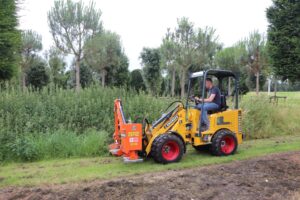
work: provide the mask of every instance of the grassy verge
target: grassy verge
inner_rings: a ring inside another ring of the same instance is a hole
[[[258,96],[252,93],[250,93],[246,96],[242,98],[241,105],[242,110],[243,108],[242,123],[243,131],[246,135],[246,139],[257,139],[275,137],[273,136],[294,135],[300,133],[300,127],[298,121],[298,114],[296,110],[300,109],[300,103],[299,105],[300,96],[300,92],[293,92],[289,93],[285,93],[278,93],[277,96],[286,96],[287,100],[279,100],[278,105],[269,102],[269,97],[264,92]]]
[[[17,163],[5,164],[0,167],[0,187],[11,186],[16,186],[64,183],[79,181],[92,180],[97,178],[102,179],[110,179],[115,177],[130,176],[138,174],[175,169],[180,169],[214,164],[230,162],[238,160],[242,160],[274,153],[300,150],[300,136],[287,136],[283,137],[277,137],[269,139],[264,139],[247,141],[240,146],[236,155],[225,157],[214,157],[206,153],[198,153],[189,147],[188,152],[183,158],[181,162],[167,165],[156,164],[151,159],[141,163],[124,164],[120,158],[111,157],[66,159],[42,161],[31,163]]]

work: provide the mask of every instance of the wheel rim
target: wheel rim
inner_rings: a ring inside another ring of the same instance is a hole
[[[163,146],[161,151],[162,155],[162,156],[165,160],[170,161],[174,160],[178,157],[180,150],[179,151],[179,146],[176,142],[172,141],[170,141],[166,142]]]
[[[228,154],[232,153],[232,152],[234,149],[236,145],[235,142],[234,138],[229,136],[225,136],[221,141],[221,149],[224,154]]]

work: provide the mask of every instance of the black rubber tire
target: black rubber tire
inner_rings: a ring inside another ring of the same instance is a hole
[[[237,139],[235,135],[235,134],[228,130],[221,130],[216,133],[215,134],[212,139],[212,142],[210,150],[213,155],[220,156],[226,156],[234,154],[236,152],[238,145]],[[234,147],[232,151],[228,153],[224,153],[221,148],[221,145],[224,137],[230,137],[234,142]]]
[[[205,152],[210,151],[211,147],[211,145],[209,144],[207,145],[193,146],[194,149],[200,152]]]
[[[173,134],[163,134],[155,138],[155,139],[152,144],[151,151],[151,156],[154,160],[155,162],[165,164],[169,163],[178,162],[180,161],[183,155],[184,151],[184,144],[181,139],[177,136]],[[162,149],[165,143],[170,142],[171,141],[176,142],[178,145],[179,149],[179,153],[177,157],[175,159],[171,160],[166,160],[162,155]]]

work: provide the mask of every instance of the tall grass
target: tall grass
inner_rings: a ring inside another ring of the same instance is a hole
[[[63,90],[53,91],[46,89],[40,92],[27,92],[23,93],[16,90],[2,91],[0,99],[0,126],[1,132],[12,132],[18,134],[37,132],[41,133],[55,131],[59,129],[64,129],[71,130],[77,133],[81,133],[88,129],[93,128],[97,130],[105,130],[109,132],[113,132],[113,107],[114,99],[121,97],[123,101],[124,110],[126,117],[134,120],[135,116],[146,116],[152,120],[158,116],[168,103],[168,101],[162,101],[156,98],[143,94],[138,95],[133,91],[128,91],[124,89],[92,87],[81,91],[80,93],[76,93],[72,90]]]
[[[255,96],[250,96],[250,95],[243,98],[241,106],[243,110],[243,122],[242,126],[247,139],[251,139],[266,138],[279,135],[285,135],[300,134],[299,114],[300,106],[299,102],[289,101],[289,99],[285,102],[281,102],[277,105],[269,102],[269,97],[265,95]]]
[[[75,157],[98,156],[104,155],[108,152],[107,147],[109,138],[107,132],[100,132],[93,130],[89,130],[84,134],[78,135],[73,132],[68,132],[60,130],[54,133],[36,134],[28,134],[20,135],[15,138],[4,145],[5,150],[0,152],[5,155],[1,155],[3,160],[27,161],[31,161],[44,159],[57,158]]]
[[[28,161],[44,159],[103,155],[107,153],[107,146],[114,128],[113,105],[115,99],[120,97],[123,102],[123,106],[126,118],[133,121],[137,116],[141,117],[145,116],[151,121],[158,118],[162,112],[172,100],[158,98],[128,90],[115,88],[102,88],[95,86],[76,93],[72,90],[54,90],[47,88],[41,91],[31,91],[21,92],[20,90],[12,88],[0,91],[0,161],[7,160],[15,160]],[[300,106],[297,100],[293,100],[291,105],[288,103],[275,106],[269,103],[267,97],[263,95],[259,97],[253,97],[247,96],[242,99],[243,119],[243,128],[247,138],[264,138],[279,135],[300,133],[300,126],[298,121]]]
[[[51,90],[50,87],[38,92],[32,91],[22,92],[13,88],[1,91],[0,102],[0,160],[34,160],[55,157],[86,156],[98,155],[102,152],[106,152],[107,143],[96,149],[95,145],[107,140],[103,139],[101,135],[107,137],[107,133],[112,134],[114,128],[113,105],[116,98],[122,98],[125,115],[127,119],[131,118],[132,122],[138,116],[145,116],[152,121],[158,117],[170,101],[168,100],[163,100],[143,94],[138,94],[134,91],[129,91],[124,89],[112,88],[102,88],[95,86],[76,93],[72,90]],[[85,145],[81,142],[91,143],[91,150]],[[99,148],[103,148],[100,152]]]

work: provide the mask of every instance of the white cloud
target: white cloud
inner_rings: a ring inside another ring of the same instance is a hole
[[[271,5],[271,0],[181,0],[96,0],[97,7],[101,9],[103,22],[105,28],[116,32],[120,35],[127,55],[130,61],[130,69],[140,68],[140,62],[138,58],[143,47],[158,47],[168,27],[172,28],[176,26],[177,18],[185,16],[195,23],[195,27],[200,27],[211,26],[216,28],[220,40],[225,46],[229,46],[241,39],[246,37],[252,31],[256,29],[262,32],[266,32],[267,28],[267,22],[265,14],[265,9]],[[47,21],[47,13],[53,4],[53,0],[24,0],[20,13],[20,29],[32,29],[40,33],[43,37],[44,50],[53,44]]]

